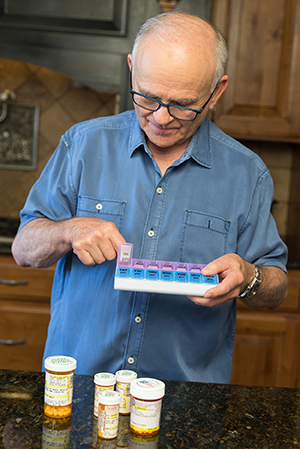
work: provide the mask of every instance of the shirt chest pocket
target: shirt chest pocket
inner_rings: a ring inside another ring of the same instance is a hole
[[[186,210],[184,216],[182,231],[180,253],[181,260],[185,262],[207,263],[227,253],[227,239],[230,227],[230,222],[220,217],[210,215],[196,211]]]
[[[100,199],[84,196],[79,196],[78,199],[77,216],[99,218],[108,221],[113,222],[117,227],[121,233],[122,224],[125,210],[126,202],[116,200]]]

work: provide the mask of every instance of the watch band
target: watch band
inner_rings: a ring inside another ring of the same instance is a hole
[[[240,298],[250,298],[254,296],[257,292],[261,283],[261,273],[259,267],[255,265],[255,276],[251,282],[249,283],[244,291],[237,296]]]

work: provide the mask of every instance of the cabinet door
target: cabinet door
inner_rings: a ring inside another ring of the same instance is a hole
[[[261,386],[297,387],[297,368],[299,357],[299,332],[300,314],[283,314],[275,312],[262,312],[240,311],[237,316],[235,345],[233,361],[231,384],[239,384]]]
[[[230,54],[226,72],[229,76],[229,85],[216,107],[215,116],[215,123],[228,134],[238,138],[250,138],[300,142],[300,91],[299,87],[300,71],[300,0],[214,0],[213,20],[222,32],[228,43]]]
[[[28,304],[4,304],[0,301],[0,369],[26,370],[35,371],[41,371],[42,367],[42,359],[47,332],[47,328],[50,316],[49,306],[38,306],[35,304],[29,307]]]

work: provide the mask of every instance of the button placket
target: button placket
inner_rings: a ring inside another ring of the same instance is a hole
[[[124,355],[124,369],[136,369],[139,362],[139,358],[141,349],[143,345],[143,341],[148,309],[149,306],[150,294],[146,293],[137,292],[134,294],[134,298],[132,306],[130,322],[128,333],[128,339],[126,345],[126,351]]]
[[[165,203],[167,188],[168,180],[168,176],[164,176],[163,178],[157,179],[157,182],[154,188],[152,200],[150,203],[147,217],[146,230],[146,236],[140,256],[146,259],[150,258],[155,259],[155,256],[157,248],[157,243],[160,233],[166,203]]]

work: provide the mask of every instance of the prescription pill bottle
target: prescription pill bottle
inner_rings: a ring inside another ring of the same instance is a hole
[[[131,382],[137,378],[137,373],[133,371],[129,370],[120,370],[116,372],[116,389],[121,395],[121,401],[119,411],[120,415],[125,415],[130,414],[130,404],[131,400],[130,391],[130,386]]]
[[[100,391],[109,390],[114,390],[114,386],[116,383],[116,377],[114,374],[103,372],[104,373],[99,373],[95,374],[94,379],[95,386],[94,403],[94,414],[97,418],[98,414],[98,394]]]
[[[112,439],[117,437],[119,416],[119,406],[121,399],[121,394],[115,391],[104,390],[99,392],[98,395],[99,406],[98,413],[98,437],[102,439]]]
[[[45,377],[44,411],[44,415],[54,418],[63,418],[71,415],[72,411],[73,386],[74,380],[74,374],[77,364],[76,360],[74,358],[66,356],[51,356],[46,359],[44,365],[46,370]]]
[[[159,431],[162,401],[162,398],[165,393],[165,384],[160,380],[149,378],[139,378],[132,381],[130,386],[131,394],[131,404],[130,427],[131,431],[136,434],[145,436],[155,434]]]

